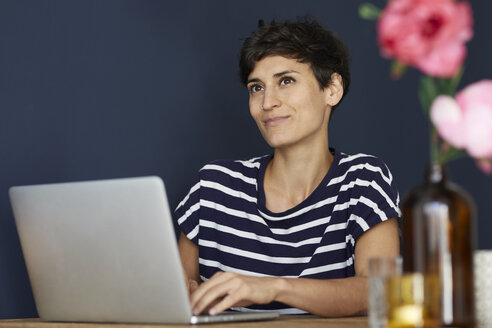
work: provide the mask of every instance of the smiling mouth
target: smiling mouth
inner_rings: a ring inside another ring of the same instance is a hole
[[[284,122],[290,118],[290,116],[277,116],[279,117],[274,117],[263,121],[266,126],[275,126],[279,125]]]

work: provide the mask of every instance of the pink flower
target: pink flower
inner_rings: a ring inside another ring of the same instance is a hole
[[[470,85],[458,93],[455,100],[451,96],[442,95],[438,96],[431,105],[430,114],[431,120],[441,137],[453,147],[466,150],[471,156],[481,160],[477,163],[484,171],[491,171],[492,147],[492,80],[483,80]]]
[[[492,174],[492,159],[478,159],[476,162],[477,166],[485,173],[488,174]]]
[[[378,22],[378,40],[383,56],[396,59],[406,65],[414,66],[426,74],[439,77],[452,77],[457,74],[466,56],[466,49],[465,44],[473,35],[472,25],[473,21],[471,8],[468,2],[458,2],[454,0],[392,0],[383,11]]]

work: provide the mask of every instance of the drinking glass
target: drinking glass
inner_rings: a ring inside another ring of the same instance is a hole
[[[474,272],[475,294],[476,322],[476,327],[482,328],[483,327],[492,327],[492,250],[477,250],[474,254]]]
[[[385,328],[387,325],[387,311],[386,288],[386,282],[390,277],[401,274],[402,268],[402,261],[401,257],[376,257],[369,259],[369,302],[368,306],[369,326],[371,328]]]

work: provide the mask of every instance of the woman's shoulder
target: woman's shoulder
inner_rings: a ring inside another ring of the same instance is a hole
[[[374,155],[364,153],[348,154],[341,152],[339,153],[340,157],[340,164],[354,165],[369,164],[379,166],[386,166],[385,162],[380,158]]]
[[[380,158],[376,156],[364,153],[359,153],[351,155],[341,152],[339,154],[338,168],[340,173],[345,175],[349,175],[354,178],[358,178],[361,176],[371,175],[369,176],[379,175],[385,180],[391,183],[392,179],[391,173],[388,167],[384,161]]]
[[[235,177],[239,176],[243,176],[252,178],[256,178],[258,174],[258,171],[264,162],[270,155],[266,155],[247,159],[239,159],[235,160],[229,159],[221,159],[212,161],[203,166],[200,170],[200,176],[209,176],[219,174],[223,175],[224,174],[229,175]]]

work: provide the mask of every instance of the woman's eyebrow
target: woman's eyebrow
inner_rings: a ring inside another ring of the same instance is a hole
[[[246,84],[248,84],[254,82],[261,82],[261,80],[257,78],[251,78],[253,79],[249,79]]]
[[[275,78],[278,78],[284,75],[292,73],[296,73],[298,74],[300,73],[294,70],[286,70],[281,72],[273,74],[274,79]],[[254,82],[260,82],[262,81],[258,78],[251,78],[253,79],[249,79],[246,84],[248,84]]]
[[[273,77],[278,78],[284,75],[292,73],[296,73],[300,74],[297,71],[293,70],[288,70],[284,71],[277,73],[274,74]]]

